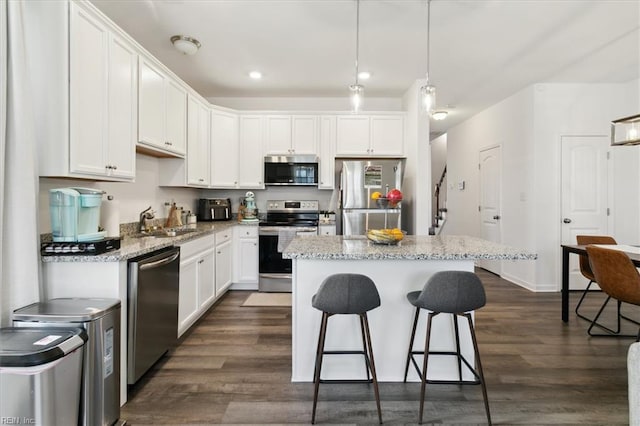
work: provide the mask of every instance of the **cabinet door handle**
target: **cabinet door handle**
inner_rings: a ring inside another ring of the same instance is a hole
[[[111,166],[111,167],[113,170],[117,170],[117,166],[113,165],[115,166]]]
[[[204,263],[204,259],[202,259],[198,261],[198,264],[200,264]]]
[[[569,218],[564,218],[563,221],[565,224],[568,224],[572,222],[573,221]]]

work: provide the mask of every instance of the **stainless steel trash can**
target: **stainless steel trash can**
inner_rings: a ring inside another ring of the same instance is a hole
[[[23,328],[9,327],[0,329],[0,420],[1,424],[62,425],[78,425],[83,352],[87,336],[83,329],[57,328]]]
[[[92,298],[60,298],[31,304],[13,312],[13,326],[18,327],[79,327],[85,329],[88,339],[85,347],[84,368],[80,409],[80,425],[91,426],[105,426],[112,425],[120,418],[120,301],[116,299]]]

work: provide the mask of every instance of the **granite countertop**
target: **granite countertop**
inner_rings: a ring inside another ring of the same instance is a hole
[[[537,258],[537,254],[527,251],[469,236],[415,236],[407,235],[398,245],[378,245],[370,241],[364,236],[312,236],[296,237],[283,252],[283,258],[294,259],[364,260],[395,259],[418,260],[474,260],[478,259],[493,260],[532,260]]]
[[[233,228],[235,226],[257,226],[257,222],[253,223],[230,221],[218,222],[197,222],[195,231],[172,237],[133,237],[124,235],[121,240],[121,246],[119,250],[110,251],[99,255],[84,255],[74,256],[70,255],[62,256],[41,256],[42,262],[116,262],[123,261],[167,247],[169,247],[190,241],[201,237],[207,235]]]

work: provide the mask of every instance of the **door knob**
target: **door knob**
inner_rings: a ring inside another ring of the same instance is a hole
[[[568,224],[572,222],[573,221],[569,218],[564,218],[563,221],[565,224]]]
[[[494,216],[493,217],[494,220],[499,220],[500,218],[500,216],[498,215],[496,215]]]

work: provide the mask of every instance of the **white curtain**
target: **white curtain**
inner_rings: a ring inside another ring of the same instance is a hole
[[[40,300],[40,271],[38,217],[38,179],[36,151],[33,128],[34,124],[32,112],[30,106],[33,98],[30,88],[24,47],[23,2],[15,0],[0,0],[1,11],[0,40],[1,57],[0,80],[1,89],[0,120],[1,137],[0,146],[0,158],[3,166],[0,173],[0,326],[9,326],[12,310]]]

